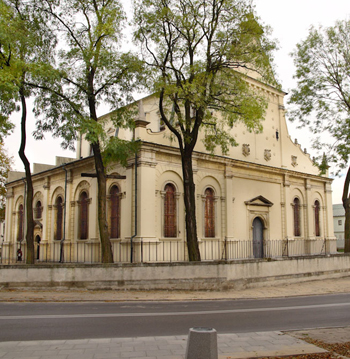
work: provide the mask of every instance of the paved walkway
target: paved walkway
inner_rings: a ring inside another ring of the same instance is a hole
[[[144,291],[122,290],[85,290],[77,289],[63,290],[57,289],[37,290],[29,289],[17,290],[2,288],[0,286],[0,301],[41,302],[62,302],[103,301],[107,302],[128,301],[154,301],[207,300],[230,299],[250,299],[269,298],[312,295],[318,295],[336,293],[350,293],[350,277],[346,277],[299,282],[283,285],[279,282],[274,286],[272,281],[268,287],[266,282],[260,287],[251,288],[236,290],[235,289],[219,291],[197,291],[157,290]]]
[[[163,337],[120,338],[44,341],[14,342],[6,342],[0,343],[0,359],[16,358],[37,359],[92,359],[113,358],[154,359],[185,359],[187,336],[167,336]],[[293,355],[309,353],[324,353],[325,350],[278,331],[270,332],[235,334],[218,334],[218,343],[219,359],[236,358],[249,358],[267,356]]]

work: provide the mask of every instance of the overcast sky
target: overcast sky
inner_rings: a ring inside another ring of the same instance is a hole
[[[275,58],[275,63],[277,70],[278,78],[282,85],[284,91],[288,92],[296,85],[293,76],[295,70],[292,59],[289,54],[294,50],[297,43],[306,38],[310,26],[315,25],[332,26],[336,20],[350,19],[350,0],[295,0],[291,1],[271,0],[255,0],[257,13],[261,18],[264,23],[271,26],[273,30],[273,38],[277,39],[279,43],[279,49],[276,53]],[[46,140],[40,141],[36,141],[30,136],[33,129],[29,127],[26,153],[30,162],[53,164],[55,163],[55,156],[75,157],[75,153],[60,148],[60,141],[51,139],[49,135],[46,135]],[[12,118],[17,128],[13,134],[6,139],[5,143],[10,155],[14,157],[14,170],[23,171],[23,166],[17,154],[19,146],[20,138],[19,127],[20,115],[17,114]],[[310,144],[311,134],[306,131],[296,130],[294,125],[288,123],[289,132],[292,138],[298,138],[298,142],[312,154],[312,150]],[[341,203],[343,179],[335,179],[333,183],[333,203]],[[34,122],[31,113],[28,122]],[[104,114],[100,111],[99,115]]]

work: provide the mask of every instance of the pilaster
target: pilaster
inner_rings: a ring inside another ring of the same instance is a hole
[[[282,214],[282,222],[283,239],[287,239],[294,236],[292,223],[294,222],[294,217],[293,208],[294,207],[289,204],[294,200],[291,198],[290,185],[290,179],[288,174],[285,174],[283,180],[283,188],[284,196],[283,200],[281,204]]]
[[[42,235],[41,241],[46,241],[50,239],[50,222],[49,213],[47,209],[48,206],[50,202],[50,177],[46,175],[45,180],[43,187],[43,205],[44,209],[42,212],[42,222],[43,226]]]
[[[13,222],[15,221],[15,216],[12,215],[12,213],[15,209],[13,208],[14,204],[14,197],[13,188],[9,188],[7,192],[6,199],[5,221],[5,228],[4,239],[3,237],[4,242],[10,243],[12,238],[12,242],[16,241],[15,240],[14,235],[15,237],[14,231],[11,229],[15,226],[13,226]]]
[[[156,230],[155,226],[156,222],[155,217],[156,200],[155,193],[156,186],[155,185],[156,173],[155,169],[156,165],[155,154],[155,150],[141,150],[138,162],[138,177],[137,179],[138,189],[137,193],[138,197],[138,227],[137,236],[145,239],[156,238]]]
[[[229,239],[233,239],[234,237],[234,224],[233,217],[234,219],[233,208],[233,204],[234,200],[233,195],[233,171],[231,167],[227,166],[226,165],[225,172],[225,195],[226,199],[225,204],[225,220],[226,224],[225,228],[226,238]]]
[[[305,210],[306,214],[305,221],[305,237],[309,238],[314,237],[314,222],[312,197],[310,179],[306,178],[305,181],[305,198],[306,204],[305,202],[306,207]]]

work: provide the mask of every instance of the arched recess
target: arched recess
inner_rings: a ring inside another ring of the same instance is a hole
[[[306,212],[304,195],[300,190],[296,188],[292,193],[291,202],[290,204],[292,208],[291,216],[290,220],[291,226],[291,232],[292,237],[300,239],[305,235],[305,214]]]
[[[43,194],[39,191],[37,191],[33,197],[33,214],[34,220],[41,220],[42,218],[43,211],[44,205],[44,201]]]
[[[197,211],[198,215],[197,220],[197,227],[199,231],[198,236],[204,238],[221,238],[222,229],[220,225],[222,222],[221,218],[222,214],[221,201],[222,197],[221,192],[221,187],[217,179],[211,176],[205,176],[198,185],[198,189],[199,193],[197,197]]]
[[[325,225],[326,227],[325,216],[325,209],[322,194],[316,191],[313,197],[312,207],[313,217],[313,231],[316,238],[319,238],[326,235],[326,230]]]
[[[89,196],[87,191],[85,190],[84,190],[80,192],[79,199],[78,198],[79,216],[78,238],[79,239],[84,240],[88,239],[89,216]]]
[[[64,217],[65,203],[64,190],[61,186],[57,186],[59,187],[55,188],[50,199],[50,204],[49,208],[50,212],[50,219],[51,227],[50,231],[51,235],[50,236],[50,240],[62,240],[64,236]]]
[[[38,233],[34,238],[35,238],[36,254],[36,260],[39,260],[40,258],[40,247],[41,237]]]
[[[17,211],[17,235],[16,237],[18,242],[22,242],[24,239],[24,217],[25,219],[24,211],[24,207],[22,203],[21,202],[18,206]]]
[[[74,215],[74,220],[75,226],[74,233],[75,233],[74,237],[78,240],[85,240],[89,238],[89,207],[91,203],[91,198],[89,197],[90,193],[90,185],[87,181],[83,180],[77,186],[75,190],[74,197],[75,201],[71,202],[71,206],[75,206]]]
[[[253,221],[252,223],[253,241],[253,254],[254,258],[263,258],[264,256],[264,231],[266,227],[266,226],[264,222],[264,218],[260,217],[261,216],[256,216]]]
[[[85,191],[89,192],[90,188],[90,184],[86,180],[82,180],[76,187],[75,191],[74,192],[74,200],[78,202],[81,192]]]
[[[12,213],[13,218],[12,223],[12,227],[10,231],[11,235],[10,241],[17,242],[15,241],[23,240],[24,236],[24,198],[22,195],[18,196],[14,202],[14,205]],[[20,207],[21,206],[22,206],[21,213],[19,213]],[[18,220],[21,215],[22,221]],[[5,230],[9,231],[9,227]]]
[[[255,230],[263,228],[263,236],[262,243],[270,239],[270,209],[274,204],[266,198],[261,195],[256,197],[255,197],[250,200],[245,202],[247,208],[247,212],[249,220],[248,224],[249,226],[248,230],[250,239],[253,244],[253,253],[254,251],[254,234],[254,225],[255,223]],[[259,217],[259,221],[255,219]],[[254,219],[256,222],[254,223]]]
[[[108,194],[107,198],[108,202],[108,223],[110,238],[120,238],[121,215],[121,195],[120,185],[117,183],[113,183],[108,190]]]
[[[163,202],[164,200],[164,209],[163,213],[164,219],[163,236],[166,238],[176,238],[177,236],[178,221],[177,214],[177,201],[176,194],[177,194],[175,185],[169,182],[165,184],[163,194],[164,192]]]
[[[184,206],[182,198],[183,188],[182,180],[177,172],[171,170],[167,170],[158,176],[156,192],[158,198],[156,202],[157,204],[156,213],[160,213],[159,220],[157,220],[157,234],[159,238],[168,239],[177,238],[175,239],[183,238],[184,231]]]
[[[55,240],[59,241],[63,239],[63,234],[64,222],[63,224],[64,218],[64,201],[62,195],[58,195],[56,198],[54,206],[54,240]]]

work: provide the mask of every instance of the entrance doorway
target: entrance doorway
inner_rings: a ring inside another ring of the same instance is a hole
[[[264,256],[263,237],[264,225],[262,221],[259,217],[256,217],[253,222],[253,252],[254,258],[263,258]]]
[[[41,239],[39,235],[38,234],[35,238],[35,241],[37,244],[36,259],[39,260],[40,258],[40,245]]]

